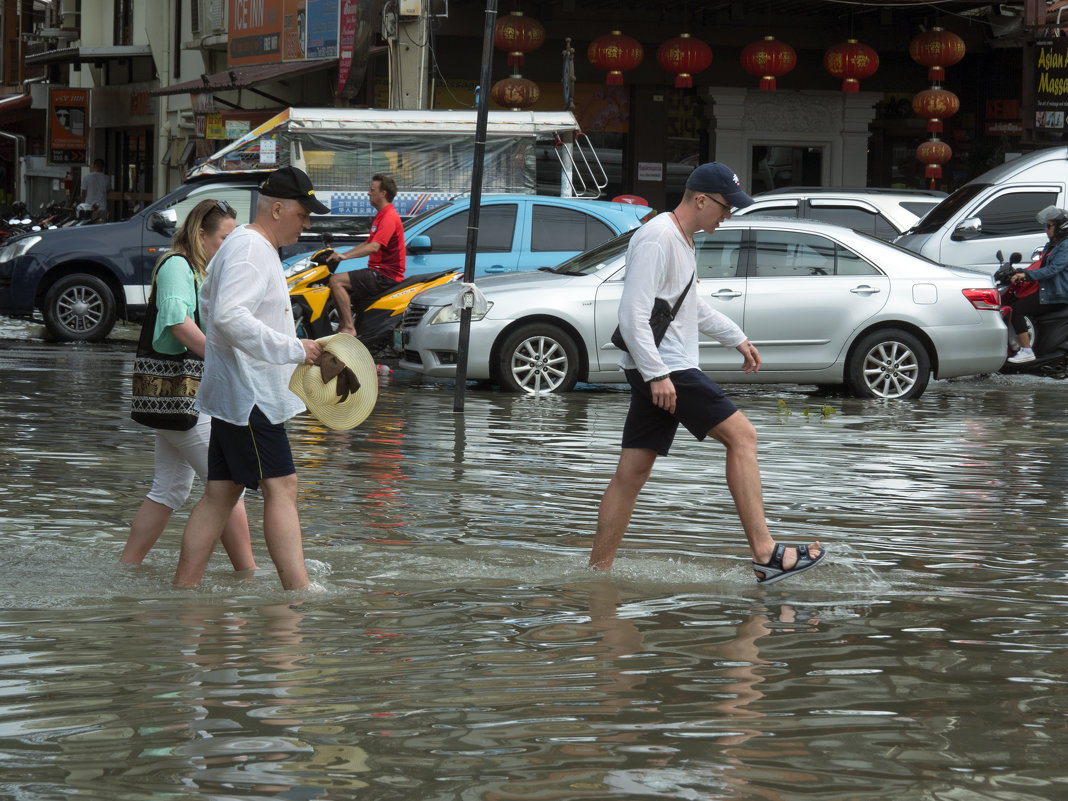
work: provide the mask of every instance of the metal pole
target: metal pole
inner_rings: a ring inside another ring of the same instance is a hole
[[[477,93],[476,131],[473,156],[472,179],[464,272],[464,282],[471,283],[474,279],[480,206],[482,188],[488,115],[488,93],[491,76],[494,33],[497,13],[497,0],[487,0],[482,58],[481,78]],[[454,411],[462,412],[464,408],[471,318],[471,298],[467,297],[461,311],[454,402]]]

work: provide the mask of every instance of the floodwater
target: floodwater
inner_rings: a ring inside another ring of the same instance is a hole
[[[126,392],[134,345],[128,331],[101,345],[58,345],[40,340],[40,327],[0,318],[0,576],[0,799],[326,799],[468,801],[631,799],[1032,801],[1068,798],[1068,659],[1066,386],[1050,379],[996,377],[936,383],[917,403],[862,402],[793,387],[733,388],[733,396],[758,428],[769,522],[789,543],[821,538],[831,549],[829,564],[793,582],[757,587],[723,478],[722,449],[680,437],[674,456],[658,461],[612,574],[596,576],[584,567],[598,500],[614,465],[628,395],[615,387],[539,399],[472,390],[462,415],[454,414],[452,386],[400,373],[383,378],[377,411],[355,432],[332,432],[302,416],[289,425],[301,482],[300,508],[314,592],[284,593],[257,535],[258,574],[236,579],[220,550],[199,591],[171,589],[185,507],[141,568],[117,565],[128,524],[151,480],[151,433],[128,420]],[[248,502],[255,536],[263,509],[255,495]]]

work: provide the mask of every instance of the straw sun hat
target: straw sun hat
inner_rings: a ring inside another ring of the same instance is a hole
[[[311,414],[328,427],[339,430],[348,430],[360,424],[370,414],[377,400],[378,388],[377,370],[373,359],[364,345],[351,335],[340,333],[316,340],[323,346],[323,355],[319,365],[301,365],[296,368],[288,386],[305,404]]]

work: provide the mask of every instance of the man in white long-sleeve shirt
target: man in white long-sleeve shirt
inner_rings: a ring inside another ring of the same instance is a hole
[[[297,506],[297,477],[283,423],[306,408],[287,386],[296,364],[317,364],[323,347],[313,340],[298,339],[278,247],[296,242],[302,230],[308,228],[310,212],[327,213],[329,209],[316,199],[309,177],[296,167],[286,167],[272,173],[260,187],[255,221],[230,233],[210,264],[201,292],[201,313],[206,335],[204,372],[198,395],[198,408],[212,417],[208,475],[204,495],[193,510],[185,527],[174,585],[186,588],[198,585],[230,512],[244,488],[262,489],[264,501],[264,537],[284,589],[298,589],[308,586]]]
[[[658,215],[633,235],[627,253],[625,282],[619,308],[619,328],[627,347],[622,364],[632,392],[617,469],[601,501],[596,532],[589,563],[594,569],[609,570],[629,522],[639,493],[648,478],[658,455],[667,455],[680,422],[700,441],[709,435],[726,447],[726,478],[753,556],[753,568],[759,582],[768,583],[799,574],[821,562],[825,553],[818,543],[787,548],[775,542],[766,525],[757,455],[757,436],[754,427],[726,396],[722,389],[699,369],[699,331],[742,353],[744,372],[757,372],[761,363],[759,353],[738,326],[699,297],[695,280],[696,262],[693,235],[700,230],[711,234],[735,207],[745,207],[754,202],[741,188],[737,176],[723,164],[713,162],[700,165],[688,178],[683,199],[674,211]],[[649,322],[655,299],[662,298],[672,307],[683,292],[685,297],[661,342],[656,344]]]

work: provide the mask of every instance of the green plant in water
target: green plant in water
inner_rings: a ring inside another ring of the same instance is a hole
[[[832,407],[830,405],[824,404],[818,410],[822,418],[826,419],[835,414],[836,414],[836,410]],[[810,407],[804,407],[802,414],[807,418],[810,416]]]

